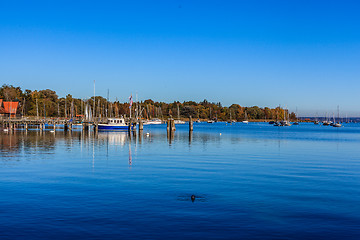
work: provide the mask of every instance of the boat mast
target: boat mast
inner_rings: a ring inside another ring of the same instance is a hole
[[[177,106],[178,114],[178,118],[180,121],[180,115],[179,108],[179,104]]]
[[[107,97],[106,112],[106,117],[110,117],[112,116],[108,116],[109,108],[109,89],[108,89],[107,93]]]
[[[36,106],[37,116],[37,120],[39,117],[38,104],[38,100],[36,97]]]
[[[94,81],[94,94],[93,107],[93,119],[94,119],[96,114],[95,105],[95,79]]]
[[[139,107],[138,98],[138,94],[136,91],[136,119],[138,122],[139,118]]]
[[[74,106],[73,101],[72,99],[71,106],[71,118],[75,117],[74,116]]]

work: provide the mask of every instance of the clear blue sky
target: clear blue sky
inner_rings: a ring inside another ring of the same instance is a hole
[[[137,92],[141,101],[150,98],[157,101],[171,102],[175,100],[186,101],[191,100],[200,101],[204,99],[221,103],[225,106],[235,103],[245,106],[275,107],[280,104],[295,112],[296,106],[300,115],[321,115],[325,112],[336,112],[336,106],[340,105],[341,114],[360,116],[360,1],[277,1],[273,0],[261,1],[182,1],[178,0],[156,1],[11,1],[0,0],[0,84],[10,84],[27,89],[54,89],[60,97],[70,92],[75,97],[90,97],[93,93],[93,80],[96,80],[96,94],[106,97],[109,88],[112,101],[116,97],[121,101],[127,101],[129,95]]]

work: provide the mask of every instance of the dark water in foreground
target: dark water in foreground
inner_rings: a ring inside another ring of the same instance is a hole
[[[17,131],[13,134],[0,132],[0,239],[251,239],[360,239],[360,124],[348,124],[341,128],[318,126],[311,124],[279,128],[264,123],[236,124],[232,125],[223,123],[211,124],[195,124],[193,136],[189,136],[186,125],[178,127],[173,139],[167,139],[165,126],[146,127],[141,137],[130,137],[125,133],[100,133],[96,136],[91,132],[85,134],[78,130],[67,134],[60,130],[55,133],[34,131]],[[193,203],[190,198],[193,193],[197,197]]]

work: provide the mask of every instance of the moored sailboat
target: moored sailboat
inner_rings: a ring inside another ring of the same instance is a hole
[[[249,123],[247,115],[247,113],[245,110],[245,117],[243,121],[241,122],[247,124]]]
[[[331,126],[336,127],[342,127],[342,124],[340,122],[339,110],[339,106],[337,106],[338,115],[337,120],[339,121],[336,122],[334,117],[334,124]]]
[[[175,119],[174,122],[176,124],[185,124],[185,121],[182,121],[180,118],[179,104],[177,107],[178,115],[178,119]]]

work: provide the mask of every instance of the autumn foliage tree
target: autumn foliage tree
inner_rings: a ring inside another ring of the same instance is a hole
[[[189,118],[190,116],[194,119],[216,119],[220,121],[234,120],[241,121],[245,119],[245,111],[249,120],[267,119],[280,120],[289,115],[291,120],[297,119],[295,113],[289,113],[284,109],[279,107],[273,108],[266,107],[262,108],[257,106],[247,107],[240,106],[239,104],[233,104],[229,107],[223,107],[220,102],[214,103],[205,99],[199,103],[192,101],[187,101],[183,102],[175,101],[172,103],[158,102],[150,99],[137,103],[133,103],[132,114],[136,114],[135,109],[142,118],[161,118],[165,119],[171,116],[177,118],[179,113],[180,118]],[[19,101],[19,107],[18,112],[22,113],[26,116],[55,117],[70,117],[83,115],[85,111],[85,104],[93,108],[94,98],[84,99],[74,98],[70,93],[64,97],[59,98],[55,91],[49,89],[32,91],[27,89],[22,91],[20,87],[15,87],[11,85],[3,85],[0,89],[0,99],[7,101]],[[112,102],[100,96],[95,96],[95,110],[91,110],[97,116],[107,117],[130,116],[130,106],[128,102],[122,103],[118,101]]]

